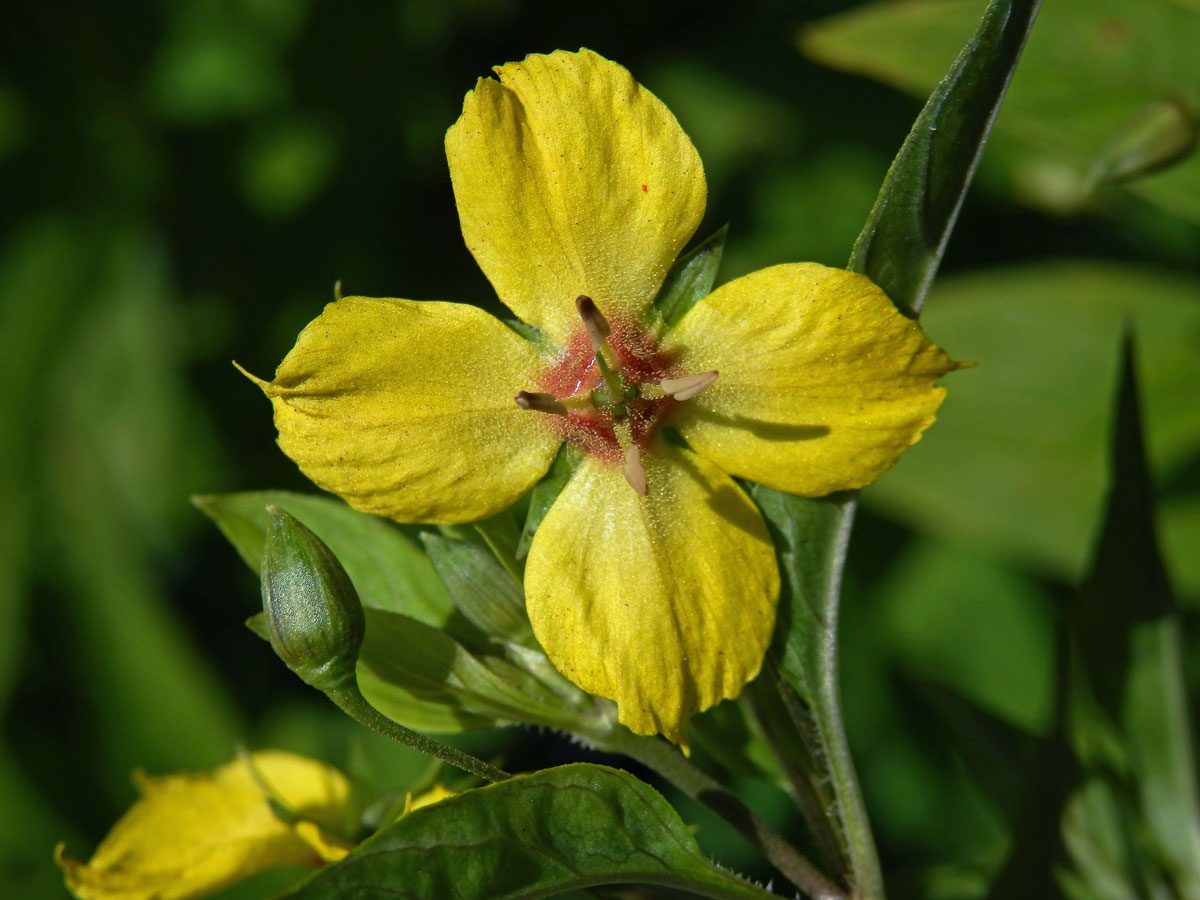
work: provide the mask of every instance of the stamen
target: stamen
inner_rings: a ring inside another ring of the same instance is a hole
[[[641,460],[640,453],[635,442],[631,441],[624,451],[624,459],[623,474],[629,485],[640,495],[645,496],[648,491],[647,476]]]
[[[568,415],[568,408],[552,394],[548,393],[519,391],[513,399],[520,408],[564,417]]]
[[[666,393],[672,395],[677,401],[684,401],[695,396],[713,384],[716,380],[719,374],[717,370],[709,371],[673,379],[665,379],[660,382],[661,389]]]
[[[587,331],[593,351],[599,354],[604,341],[611,334],[611,329],[606,319],[600,312],[591,298],[585,295],[579,295],[576,300],[577,309]]]

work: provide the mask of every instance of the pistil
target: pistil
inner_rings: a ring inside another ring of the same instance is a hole
[[[615,330],[588,295],[578,295],[575,302],[583,328],[570,337],[561,357],[540,379],[543,392],[521,391],[513,398],[520,408],[553,416],[554,428],[586,453],[610,463],[620,463],[625,480],[641,496],[649,491],[645,456],[656,430],[678,403],[690,399],[713,384],[718,374],[715,370],[688,375],[666,377],[676,370],[671,358],[658,350],[652,337],[641,332],[633,323],[621,320]]]

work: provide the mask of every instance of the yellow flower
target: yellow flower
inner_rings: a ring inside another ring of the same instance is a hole
[[[282,751],[270,750],[251,754],[212,772],[151,777],[134,773],[141,797],[112,828],[87,864],[64,857],[61,844],[54,853],[72,893],[84,900],[181,900],[205,895],[271,867],[292,864],[332,862],[345,856],[350,846],[336,834],[345,822],[349,783],[340,772],[322,763]],[[273,808],[272,799],[283,807]]]
[[[699,302],[669,331],[652,316],[651,305],[673,261],[701,222],[707,188],[697,152],[668,109],[619,66],[587,50],[538,55],[496,69],[500,80],[480,79],[445,140],[464,241],[505,305],[543,336],[533,341],[473,306],[349,296],[332,304],[305,329],[270,383],[258,382],[273,402],[280,446],[313,481],[362,510],[407,522],[475,521],[503,511],[541,479],[564,440],[580,450],[583,460],[541,524],[528,554],[524,588],[535,634],[556,666],[576,684],[618,703],[620,720],[638,734],[662,733],[680,744],[690,715],[736,694],[759,670],[772,630],[780,581],[770,539],[758,510],[730,475],[809,497],[862,486],[887,469],[933,419],[944,392],[933,382],[955,365],[865,277],[812,264],[779,265],[730,282]],[[687,443],[664,439],[666,424]]]

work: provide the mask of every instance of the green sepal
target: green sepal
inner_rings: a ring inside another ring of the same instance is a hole
[[[676,261],[668,273],[652,307],[666,328],[673,328],[697,302],[711,292],[715,283],[728,231],[728,225],[724,225],[713,234]]]
[[[452,896],[461,900],[531,900],[606,884],[656,884],[711,898],[758,900],[775,896],[707,862],[680,816],[660,794],[628,773],[601,766],[581,763],[544,770],[459,794],[415,811],[374,835],[338,864],[324,867],[286,897],[295,900],[318,900],[392,892],[400,885],[407,900],[440,900]]]
[[[503,324],[514,332],[548,353],[557,352],[558,349],[547,335],[539,329],[522,321],[515,319],[502,319]]]
[[[344,569],[324,543],[287,512],[273,506],[267,509],[270,521],[264,545],[261,576],[265,627],[272,647],[289,668],[310,685],[325,692],[336,690],[355,680],[355,668],[366,630],[364,613],[356,591]]]
[[[535,486],[530,493],[529,509],[516,551],[516,559],[523,559],[527,555],[536,531],[555,500],[569,481],[581,458],[579,451],[565,443],[560,448],[547,473]]]
[[[454,608],[429,560],[416,540],[388,521],[355,510],[336,498],[283,491],[257,491],[231,494],[194,496],[191,501],[215,523],[256,575],[261,569],[263,548],[269,520],[266,507],[272,504],[294,515],[330,548],[347,572],[365,606],[404,613],[436,627],[446,624],[454,614]]]
[[[424,533],[421,537],[426,550],[451,599],[463,616],[487,635],[500,641],[534,647],[536,643],[526,611],[522,586],[498,560],[496,554],[476,544],[446,537],[433,533]]]

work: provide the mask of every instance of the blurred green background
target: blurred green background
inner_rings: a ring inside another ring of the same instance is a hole
[[[11,898],[64,896],[50,853],[57,840],[84,858],[134,796],[128,773],[209,767],[229,759],[235,742],[289,747],[340,763],[368,757],[402,783],[424,763],[372,741],[299,683],[241,623],[259,604],[256,580],[187,498],[192,493],[310,486],[276,448],[268,404],[229,362],[267,376],[342,279],[344,293],[469,301],[498,311],[492,292],[461,242],[441,141],[468,88],[492,66],[533,52],[588,46],[622,63],[670,106],[698,147],[710,182],[705,234],[731,223],[722,280],[786,260],[843,265],[885,172],[918,109],[982,14],[983,0],[858,4],[847,0],[574,4],[512,0],[417,0],[336,4],[286,0],[179,0],[173,2],[8,2],[0,45],[0,647],[0,894]],[[962,698],[1026,732],[1044,734],[1050,720],[1055,616],[1087,564],[1106,485],[1106,446],[1122,322],[1135,324],[1166,560],[1184,610],[1192,696],[1200,673],[1200,160],[1194,154],[1114,186],[1094,179],[1131,117],[1158,101],[1200,105],[1200,5],[1192,0],[1051,0],[1042,14],[922,321],[954,357],[982,364],[951,376],[941,420],[895,469],[867,491],[851,550],[843,627],[846,714],[885,868],[898,885],[928,865],[989,866],[1003,858],[1005,832],[998,813],[964,767],[944,711]],[[473,743],[533,767],[583,753],[548,734],[516,730]],[[747,849],[689,806],[708,848],[729,864],[751,866]],[[767,815],[786,817],[775,793],[742,786]],[[1186,113],[1155,140],[1189,133]]]

